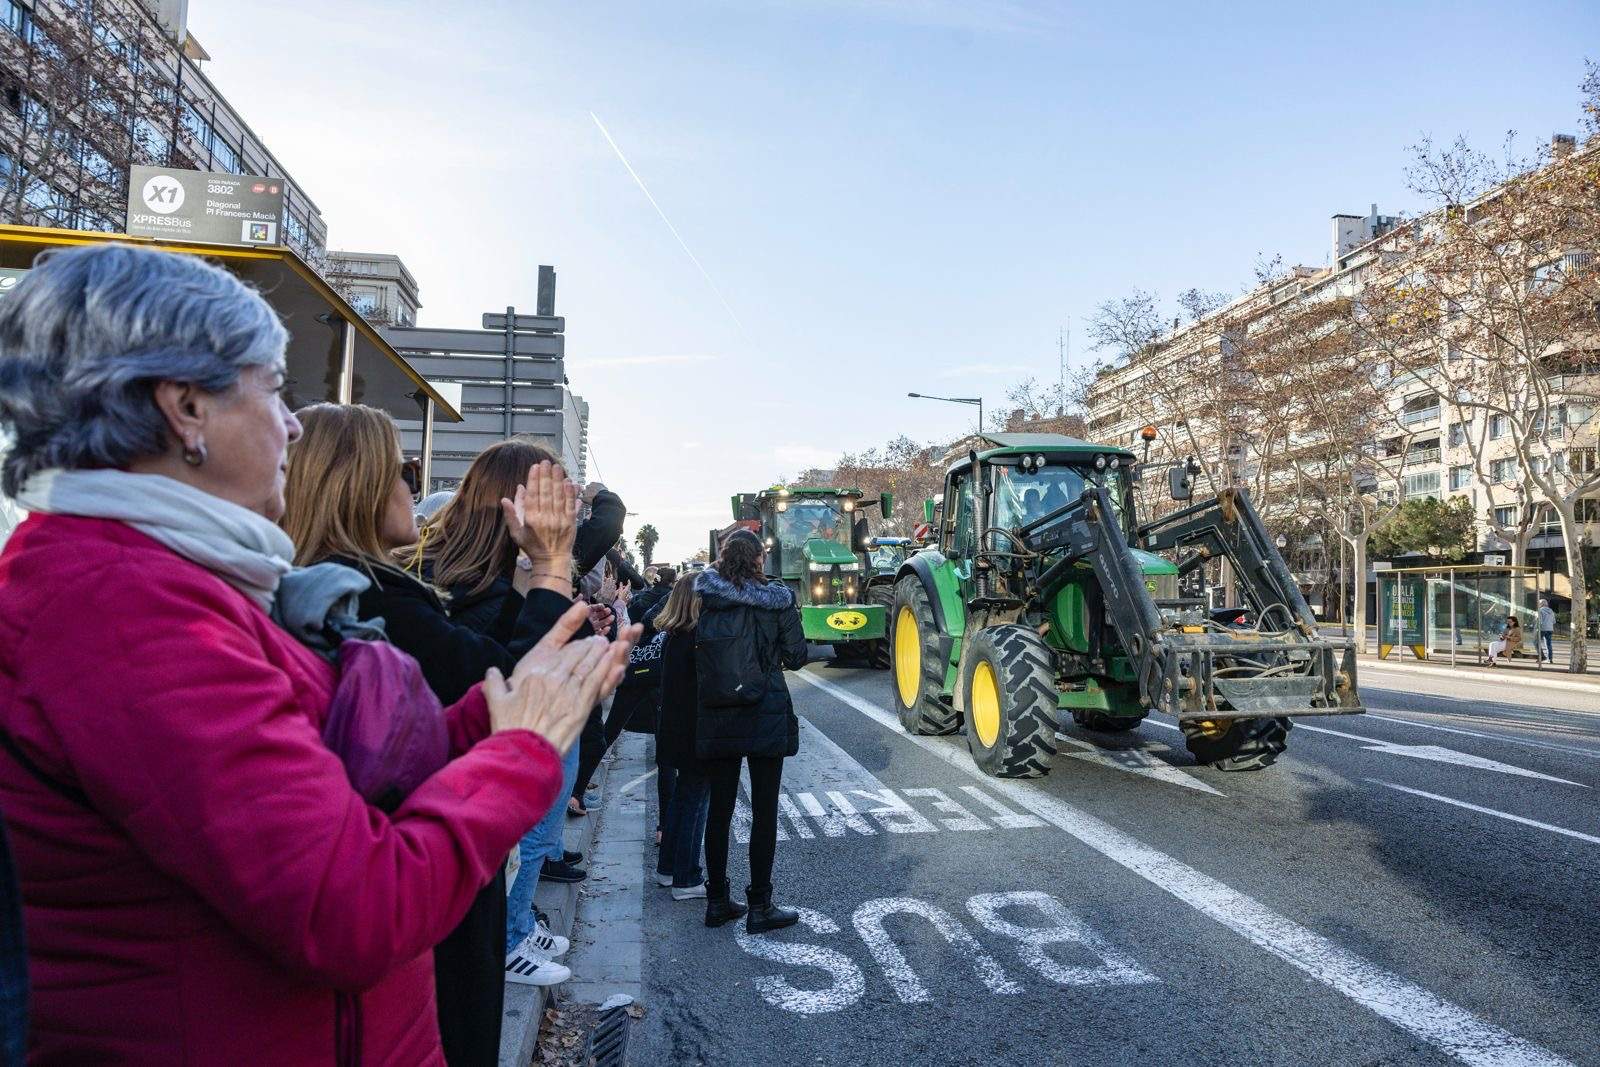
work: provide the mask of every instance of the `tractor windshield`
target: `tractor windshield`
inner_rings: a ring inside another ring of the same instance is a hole
[[[1098,471],[1091,467],[1081,467],[1048,465],[1026,473],[1018,466],[994,465],[994,525],[1003,528],[1017,527],[1043,517],[1080,498],[1087,484],[1100,483],[1108,489],[1118,521],[1126,528],[1124,517],[1126,482],[1123,471]],[[1000,544],[1001,550],[1008,550],[1006,544]]]
[[[849,546],[851,542],[850,533],[850,516],[843,512],[836,498],[791,498],[787,502],[785,510],[776,512],[776,522],[785,573],[797,574],[804,570],[803,549],[807,541],[814,538]]]

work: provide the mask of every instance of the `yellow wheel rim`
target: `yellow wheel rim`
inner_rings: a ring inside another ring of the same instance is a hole
[[[1209,720],[1202,720],[1195,724],[1200,735],[1205,739],[1212,740],[1220,738],[1228,732],[1232,725],[1229,721]]]
[[[896,620],[894,642],[895,673],[898,690],[903,705],[908,708],[915,708],[920,691],[921,671],[921,659],[920,636],[915,615],[907,604],[901,607]]]
[[[987,661],[981,659],[975,666],[972,678],[969,706],[975,731],[980,742],[985,748],[992,747],[997,740],[1000,728],[1000,701],[997,683],[993,669]]]

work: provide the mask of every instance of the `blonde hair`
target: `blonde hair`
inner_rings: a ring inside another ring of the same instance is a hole
[[[281,525],[296,545],[295,565],[305,566],[335,555],[351,556],[373,563],[388,563],[388,554],[378,532],[397,477],[400,454],[398,431],[389,414],[370,406],[317,403],[296,412],[303,435],[289,447],[286,486],[286,509]]]
[[[693,588],[694,582],[686,576],[675,584],[666,602],[654,619],[653,624],[656,630],[675,633],[686,633],[696,628],[701,608],[701,597]]]
[[[506,527],[499,502],[503,498],[513,498],[516,488],[524,483],[530,467],[545,460],[559,466],[561,461],[548,447],[522,437],[494,444],[475,458],[451,499],[421,529],[418,543],[410,552],[405,566],[421,576],[424,561],[431,566],[430,582],[445,591],[459,585],[471,585],[470,594],[488,588],[494,580],[508,574],[515,562],[517,550]]]

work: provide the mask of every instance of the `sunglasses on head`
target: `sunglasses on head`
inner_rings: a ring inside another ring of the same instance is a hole
[[[417,458],[403,459],[400,465],[400,475],[413,497],[420,496],[422,489],[421,481],[422,477],[421,460]]]

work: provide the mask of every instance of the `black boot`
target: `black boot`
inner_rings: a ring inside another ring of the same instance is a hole
[[[706,927],[718,927],[744,915],[748,909],[743,903],[731,899],[729,882],[725,879],[719,883],[707,885],[707,905],[705,923]]]
[[[746,918],[746,928],[748,933],[755,934],[784,928],[795,924],[800,917],[797,911],[776,906],[772,902],[773,891],[771,886],[759,889],[753,887],[747,888],[747,897],[749,904],[749,913]]]

